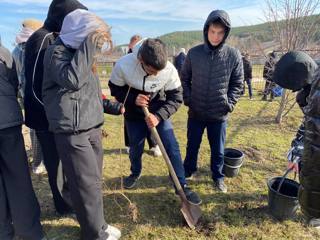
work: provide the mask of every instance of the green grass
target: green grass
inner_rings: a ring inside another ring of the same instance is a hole
[[[320,233],[307,227],[304,223],[300,211],[296,219],[286,221],[281,223],[275,220],[268,214],[266,181],[269,177],[282,175],[286,167],[286,154],[296,130],[302,119],[302,115],[299,109],[295,108],[284,121],[281,126],[274,123],[275,112],[278,108],[279,102],[262,102],[257,95],[256,100],[250,101],[245,97],[240,101],[229,120],[227,134],[227,147],[233,147],[241,149],[246,154],[245,161],[238,177],[226,180],[229,192],[224,195],[213,190],[209,167],[210,151],[206,136],[204,136],[199,156],[199,170],[197,176],[197,180],[191,183],[192,188],[198,192],[203,200],[202,208],[203,217],[196,231],[192,231],[183,223],[179,208],[179,200],[175,195],[168,178],[167,169],[162,158],[155,158],[145,153],[143,157],[143,173],[137,189],[123,192],[138,208],[138,219],[134,222],[126,200],[120,194],[120,176],[129,174],[129,160],[126,154],[119,155],[119,148],[123,147],[122,117],[107,116],[104,128],[109,135],[104,141],[104,191],[105,215],[107,222],[120,228],[123,233],[123,239],[193,239],[197,240],[208,239],[320,239]],[[46,178],[33,177],[35,187],[42,209],[42,223],[49,238],[58,240],[66,239],[71,240],[79,238],[79,227],[76,221],[70,218],[60,218],[54,215],[51,197]],[[180,144],[181,154],[185,157],[187,109],[183,106],[173,118],[176,135]]]

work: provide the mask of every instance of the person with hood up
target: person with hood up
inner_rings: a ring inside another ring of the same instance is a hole
[[[18,87],[19,83],[16,70],[15,63],[9,51],[2,46],[0,41],[0,135],[0,240],[12,240],[15,235],[27,240],[38,240],[45,239],[40,222],[40,208],[33,189],[31,180],[22,132],[23,116],[17,99]]]
[[[301,210],[308,225],[315,228],[320,229],[320,144],[320,69],[311,57],[305,53],[300,51],[293,51],[285,54],[275,66],[274,77],[275,83],[284,88],[294,91],[298,91],[297,98],[297,102],[305,115],[304,122],[304,148],[301,160],[301,167],[299,176],[300,180],[300,185],[298,195]]]
[[[31,35],[41,27],[44,26],[42,22],[35,19],[27,19],[22,22],[22,27],[21,31],[17,34],[16,39],[16,44],[17,44],[12,53],[12,55],[16,64],[16,68],[18,76],[19,82],[19,89],[21,97],[24,98],[25,82],[25,68],[24,64],[25,54],[25,46],[27,41]],[[42,162],[43,158],[40,144],[33,129],[30,129],[30,133],[32,154],[33,159],[32,163],[33,173],[38,174],[45,172],[45,168]]]
[[[88,9],[76,0],[53,0],[51,4],[43,27],[36,31],[27,41],[25,51],[25,75],[26,81],[24,102],[25,116],[25,124],[30,128],[35,130],[42,149],[44,163],[48,174],[48,179],[52,193],[56,211],[60,214],[68,214],[72,212],[72,209],[66,201],[62,196],[62,193],[67,193],[63,195],[68,197],[67,185],[64,181],[60,160],[56,147],[56,145],[53,133],[49,131],[47,118],[45,114],[42,98],[43,68],[44,68],[43,61],[45,52],[48,46],[54,42],[58,32],[60,32],[63,20],[67,14],[77,9]]]
[[[94,14],[84,9],[77,9],[66,16],[63,22],[60,34],[55,43],[47,48],[44,59],[44,76],[42,88],[42,93],[45,111],[49,124],[49,129],[54,135],[57,148],[70,188],[72,204],[80,224],[82,240],[115,240],[120,238],[121,234],[118,229],[106,224],[104,217],[102,190],[102,169],[103,161],[102,132],[101,127],[104,123],[102,92],[95,65],[97,55],[101,53],[101,49],[107,49],[108,46],[112,46],[110,28],[99,18]]]
[[[174,61],[174,65],[176,68],[178,72],[179,76],[181,76],[181,73],[182,67],[184,63],[186,56],[186,52],[185,48],[181,48],[178,54],[177,55],[176,57],[175,55]]]
[[[197,170],[197,161],[198,153],[204,131],[206,128],[211,151],[211,167],[212,177],[216,189],[223,192],[227,192],[227,188],[224,182],[224,175],[222,171],[224,163],[224,149],[228,114],[233,111],[242,91],[244,78],[243,65],[240,52],[225,43],[230,31],[231,26],[228,14],[222,10],[216,10],[211,12],[206,21],[203,29],[204,43],[189,50],[181,74],[181,78],[183,89],[184,104],[189,107],[187,130],[187,136],[188,140],[184,165],[186,177],[190,179]]]
[[[149,132],[149,128],[156,127],[162,141],[188,201],[192,204],[198,205],[202,202],[199,196],[188,187],[186,183],[179,146],[174,133],[172,124],[169,119],[178,109],[181,105],[182,101],[182,90],[180,80],[177,72],[174,66],[167,59],[167,55],[164,43],[158,39],[144,39],[134,47],[133,53],[120,58],[113,69],[109,83],[111,94],[120,102],[124,104],[126,108],[125,117],[125,122],[128,132],[130,147],[130,151],[129,156],[131,164],[131,174],[123,180],[125,189],[131,189],[135,187],[141,175],[142,167],[142,157],[145,139]],[[145,119],[142,107],[148,107],[151,115]]]

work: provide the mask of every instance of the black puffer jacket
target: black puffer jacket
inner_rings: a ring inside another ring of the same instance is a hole
[[[91,34],[80,46],[78,50],[67,48],[59,37],[53,45],[49,46],[45,54],[44,63],[44,70],[43,89],[42,94],[46,113],[49,123],[49,130],[55,133],[75,133],[88,130],[95,127],[102,125],[104,120],[103,113],[104,111],[103,106],[102,93],[99,80],[96,74],[93,73],[92,68],[94,61],[94,56],[98,53],[98,49],[94,45]]]
[[[209,121],[222,121],[227,119],[228,113],[233,111],[235,105],[239,99],[242,88],[244,78],[242,58],[239,51],[229,46],[225,43],[230,31],[230,21],[226,12],[219,10],[211,12],[205,24],[203,32],[204,36],[204,43],[193,48],[189,51],[182,69],[181,77],[183,89],[184,104],[189,107],[189,117],[200,120]],[[214,47],[209,43],[207,35],[209,24],[214,21],[220,21],[225,25],[226,29],[225,37],[222,43],[218,46]]]
[[[21,110],[17,100],[17,93],[19,84],[14,62],[12,57],[9,51],[1,45],[0,41],[0,130],[11,127],[22,125],[23,121],[23,118]]]
[[[245,57],[243,57],[242,60],[243,60],[244,74],[244,78],[245,80],[250,79],[252,79],[252,66],[250,60]]]
[[[36,31],[28,40],[26,44],[25,55],[25,76],[26,80],[24,104],[25,114],[25,124],[32,129],[41,130],[48,130],[48,123],[42,102],[42,93],[41,95],[43,78],[43,64],[44,54],[48,46],[54,42],[56,36],[50,35],[44,39],[46,35],[52,32],[60,32],[60,31],[64,17],[69,13],[77,9],[88,9],[76,0],[53,0],[49,8],[48,15],[43,27]],[[40,52],[35,72],[34,79],[33,78],[34,67],[39,50]]]
[[[305,120],[306,132],[305,130],[304,154],[302,160],[302,168],[300,176],[300,181],[301,185],[299,191],[299,200],[301,207],[303,213],[309,217],[316,218],[320,218],[320,71],[318,71],[309,96],[308,99],[308,105],[304,109],[306,115]]]

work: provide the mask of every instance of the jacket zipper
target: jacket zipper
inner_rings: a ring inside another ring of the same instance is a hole
[[[145,92],[145,83],[146,79],[149,75],[148,74],[144,76],[143,81],[143,92]]]
[[[77,133],[79,129],[79,105],[78,100],[75,100],[74,111],[75,111],[74,114],[74,132]]]

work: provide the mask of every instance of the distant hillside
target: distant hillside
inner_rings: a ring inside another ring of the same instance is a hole
[[[160,36],[160,39],[166,43],[169,48],[174,48],[178,49],[182,47],[189,48],[199,43],[203,42],[203,35],[202,31],[178,31],[180,32],[175,32],[167,34]],[[230,35],[235,37],[242,38],[247,38],[250,36],[254,36],[255,38],[263,43],[273,41],[272,37],[271,24],[269,23],[264,23],[256,25],[249,26],[237,27],[233,28]],[[319,15],[314,15],[309,17],[313,21],[318,21],[317,24],[319,27],[317,27],[317,32],[314,40],[320,41],[320,29]]]

